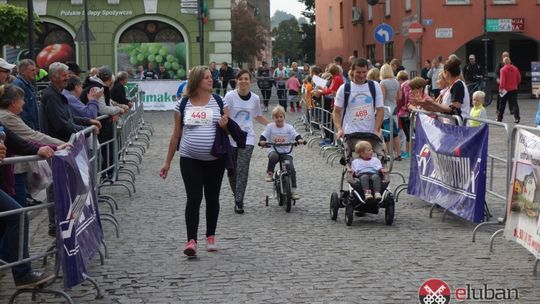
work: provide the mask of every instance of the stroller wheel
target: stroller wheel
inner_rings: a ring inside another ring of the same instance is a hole
[[[338,194],[335,192],[334,191],[331,195],[330,204],[330,211],[331,219],[335,221],[337,219],[339,207],[339,201]]]
[[[345,222],[347,226],[351,226],[353,221],[354,213],[354,208],[352,204],[348,204],[346,207],[345,214]]]
[[[390,226],[393,224],[395,209],[395,204],[393,198],[387,198],[385,201],[386,206],[385,209],[385,221],[386,225]]]

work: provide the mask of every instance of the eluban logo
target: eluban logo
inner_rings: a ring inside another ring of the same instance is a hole
[[[460,301],[471,300],[483,301],[492,300],[519,300],[519,293],[517,289],[490,288],[487,284],[483,284],[481,288],[475,288],[470,284],[466,284],[466,288],[456,288],[454,295],[456,300]]]
[[[446,304],[450,303],[450,297],[451,293],[450,288],[448,284],[442,280],[433,278],[435,279],[429,279],[423,283],[420,287],[418,292],[419,298],[421,304]]]

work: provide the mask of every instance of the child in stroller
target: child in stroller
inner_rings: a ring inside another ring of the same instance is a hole
[[[353,177],[359,178],[361,187],[364,194],[364,201],[369,204],[374,202],[378,203],[382,200],[381,189],[381,177],[388,172],[387,169],[383,168],[381,161],[377,157],[373,155],[373,149],[371,145],[368,141],[361,140],[356,143],[355,150],[359,157],[352,161],[351,166]]]
[[[393,195],[389,189],[390,180],[386,165],[387,160],[383,142],[380,137],[372,133],[367,133],[359,132],[346,135],[344,142],[344,156],[340,162],[344,167],[341,176],[341,181],[339,191],[332,193],[330,201],[330,214],[332,220],[336,220],[339,208],[345,208],[345,223],[349,226],[352,224],[355,211],[357,216],[362,216],[366,213],[378,214],[380,208],[385,208],[385,221],[387,225],[392,225],[394,217],[394,202]],[[349,187],[344,187],[345,180]]]

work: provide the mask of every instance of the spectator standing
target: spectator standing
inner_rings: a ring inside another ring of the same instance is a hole
[[[405,70],[405,69],[401,64],[401,62],[397,59],[395,58],[390,61],[390,65],[393,71],[394,75],[395,77],[399,71]]]
[[[28,242],[29,238],[28,231],[28,218],[26,214],[24,217],[24,230],[22,239],[19,238],[20,216],[18,214],[0,218],[2,224],[0,228],[0,259],[10,263],[18,260],[19,243],[22,242],[23,254],[22,258],[29,258],[29,253]],[[10,154],[25,155],[38,155],[47,158],[52,157],[54,152],[49,146],[39,147],[28,142],[16,135],[8,129],[4,129],[6,136],[5,142],[0,141],[0,161]],[[11,269],[16,289],[33,288],[49,281],[55,277],[54,274],[48,274],[33,270],[30,262],[26,262],[12,267]],[[23,207],[7,193],[13,193],[13,189],[7,189],[10,187],[8,179],[12,177],[13,165],[5,165],[0,168],[2,172],[0,175],[0,212],[15,210]]]
[[[264,107],[262,112],[268,112],[269,101],[271,97],[272,87],[273,84],[271,71],[268,67],[267,62],[263,61],[261,67],[257,71],[257,84],[261,92],[263,100]]]
[[[218,94],[221,87],[220,76],[220,72],[216,67],[216,62],[212,61],[210,64],[210,70],[212,75],[213,85],[213,90]]]
[[[116,103],[126,105],[130,108],[131,108],[132,104],[131,100],[128,99],[126,95],[126,89],[125,87],[128,81],[128,73],[124,71],[122,71],[117,73],[117,76],[113,86],[110,92],[111,99],[115,101]]]
[[[171,79],[169,72],[168,72],[163,64],[159,64],[159,68],[157,74],[157,79]]]
[[[431,67],[431,60],[427,59],[424,61],[424,65],[421,71],[421,77],[425,79],[427,81],[428,85],[431,85],[431,80],[429,76],[428,78],[428,73]],[[397,78],[397,75],[396,76]]]
[[[79,77],[73,75],[69,77],[68,82],[66,88],[61,92],[67,99],[71,110],[74,115],[79,117],[83,117],[91,119],[96,119],[98,114],[99,108],[99,104],[98,100],[102,97],[103,92],[96,90],[92,90],[87,93],[92,95],[88,97],[89,102],[85,105],[80,99],[79,96],[81,96],[83,90],[82,83]]]
[[[275,82],[279,103],[285,110],[286,112],[287,106],[286,82],[289,77],[289,71],[285,68],[284,67],[282,62],[278,62],[278,67],[274,70],[273,77],[273,78]]]
[[[154,65],[152,62],[148,62],[147,69],[144,71],[142,80],[147,80],[158,79],[158,75],[155,70]],[[94,75],[97,76],[97,75],[98,74]]]
[[[517,67],[512,64],[510,57],[506,57],[503,59],[504,67],[500,71],[499,95],[501,96],[500,104],[498,110],[497,121],[502,121],[506,106],[507,100],[509,107],[510,111],[514,116],[515,120],[514,121],[516,124],[520,122],[520,114],[518,102],[517,98],[518,88],[521,81],[521,76],[520,72]]]
[[[469,56],[469,60],[468,64],[464,67],[463,68],[463,73],[464,79],[466,83],[467,84],[475,82],[478,82],[482,75],[480,64],[476,63],[475,55],[474,54],[470,54]]]
[[[11,72],[16,66],[7,62],[2,58],[0,58],[0,85],[9,83],[8,82],[9,77],[11,74]]]
[[[441,89],[438,85],[437,80],[438,75],[442,72],[444,67],[440,61],[438,57],[432,60],[432,64],[430,69],[427,74],[428,78],[432,79],[431,80],[431,93],[433,97],[433,98],[437,98],[440,94]]]
[[[393,138],[391,138],[386,132],[383,136],[387,146],[387,151],[390,151],[388,141],[393,140],[393,145],[395,152],[395,160],[400,161],[402,160],[400,146],[398,123],[394,118],[397,113],[397,100],[402,98],[402,93],[400,83],[394,78],[393,71],[390,65],[385,64],[381,67],[380,80],[380,84],[385,106],[384,111],[383,129],[389,131],[390,131],[390,119],[394,120],[393,121],[392,134]],[[388,111],[387,106],[391,109]]]
[[[174,116],[174,125],[165,161],[160,171],[161,178],[165,179],[168,174],[172,160],[178,148],[180,155],[180,168],[187,195],[187,200],[185,212],[185,220],[187,228],[187,241],[184,248],[184,254],[191,257],[197,256],[197,241],[199,221],[199,212],[203,194],[206,201],[206,218],[207,222],[206,243],[208,251],[217,251],[215,236],[217,223],[219,215],[219,197],[225,166],[225,162],[222,158],[218,158],[211,154],[212,147],[216,138],[216,128],[227,128],[229,112],[228,106],[224,101],[222,110],[212,93],[212,76],[209,68],[205,66],[195,66],[189,76],[186,94],[188,99],[184,109],[180,109],[181,102],[176,105]],[[193,118],[198,113],[204,113],[209,119],[201,121]]]
[[[228,62],[223,62],[220,69],[220,80],[222,85],[223,95],[224,96],[227,92],[227,88],[230,82],[230,84],[232,89],[236,88],[235,87],[234,78],[234,73],[232,68],[228,66]]]
[[[35,62],[29,59],[24,59],[20,61],[18,67],[19,73],[13,84],[23,89],[24,93],[24,103],[23,110],[20,116],[27,126],[35,130],[40,130],[39,116],[37,98],[35,89],[32,82],[35,80],[37,70]]]

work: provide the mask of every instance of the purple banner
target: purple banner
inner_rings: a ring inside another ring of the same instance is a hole
[[[415,139],[411,160],[408,193],[430,203],[435,203],[463,218],[477,223],[482,222],[484,217],[484,206],[486,187],[486,174],[488,139],[489,130],[487,125],[482,125],[478,127],[466,127],[447,124],[441,122],[424,114],[419,114],[416,119],[415,130]]]
[[[85,146],[85,137],[81,134],[74,144],[74,148],[56,152],[52,162],[55,205],[57,228],[56,226],[57,243],[63,270],[64,288],[68,289],[79,284],[85,280],[84,276],[87,272],[87,266],[98,251],[100,247],[103,235],[97,204],[97,199],[91,175],[91,168],[89,163]]]

